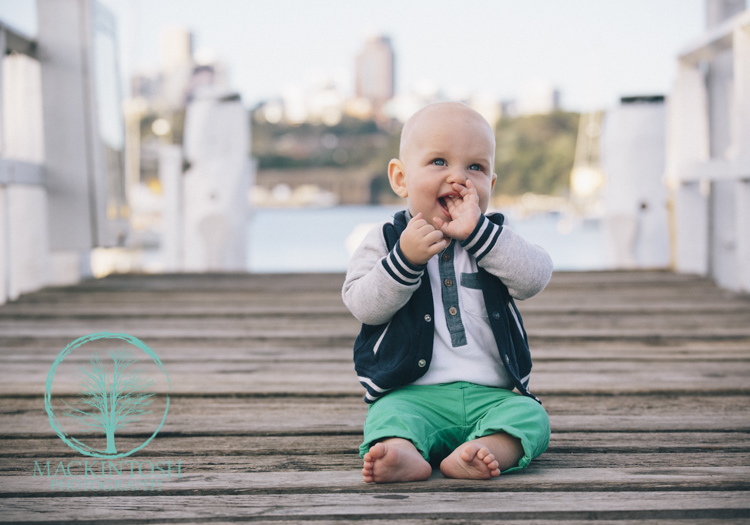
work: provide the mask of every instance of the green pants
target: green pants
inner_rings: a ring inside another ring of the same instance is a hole
[[[424,458],[433,465],[437,465],[461,444],[483,436],[504,432],[520,440],[525,453],[516,467],[510,468],[506,472],[517,470],[527,467],[531,460],[542,454],[548,446],[550,434],[549,417],[540,404],[533,399],[504,389],[483,386],[465,382],[435,385],[413,385],[400,388],[386,395],[370,405],[364,427],[364,441],[360,447],[360,456],[364,455],[375,442],[392,437],[398,437],[411,441]]]

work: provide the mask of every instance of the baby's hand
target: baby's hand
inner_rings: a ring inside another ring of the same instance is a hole
[[[448,237],[461,241],[465,240],[474,230],[481,216],[481,210],[479,206],[478,194],[471,180],[467,180],[466,185],[453,184],[454,190],[461,195],[461,198],[454,197],[446,198],[446,205],[451,216],[452,221],[446,222],[437,216],[433,220],[436,226]]]
[[[424,219],[421,212],[413,217],[400,237],[399,244],[402,252],[409,262],[418,266],[425,264],[433,256],[446,248],[448,244],[448,240],[444,239],[443,233],[437,230]]]

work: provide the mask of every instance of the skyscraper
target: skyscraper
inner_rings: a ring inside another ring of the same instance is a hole
[[[169,109],[182,108],[185,104],[194,62],[193,57],[193,36],[191,32],[181,27],[168,27],[163,31],[162,38],[162,94]]]
[[[355,88],[357,97],[368,100],[372,107],[372,112],[376,119],[384,116],[382,111],[385,103],[394,96],[394,54],[390,39],[385,36],[375,36],[367,39],[362,50],[356,59],[356,71]]]

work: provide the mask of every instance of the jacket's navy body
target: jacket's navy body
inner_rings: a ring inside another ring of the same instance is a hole
[[[358,378],[367,391],[364,401],[373,402],[392,389],[412,383],[426,373],[431,363],[434,335],[434,302],[429,278],[426,268],[421,282],[409,301],[387,323],[379,325],[363,324],[354,346],[354,362]],[[491,328],[503,363],[516,388],[523,394],[539,400],[528,391],[528,382],[532,364],[526,335],[520,315],[507,288],[500,279],[479,267],[479,278]],[[392,250],[407,225],[406,212],[402,211],[395,215],[393,223],[386,223],[383,227],[383,233],[388,249]],[[500,214],[493,214],[487,218],[502,228],[504,217]]]

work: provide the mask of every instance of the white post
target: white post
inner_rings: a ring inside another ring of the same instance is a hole
[[[744,292],[750,292],[750,179],[746,179],[737,182],[736,202],[736,221],[737,243],[736,247],[737,267],[738,272],[737,279],[739,289]]]
[[[0,186],[0,304],[4,304],[8,297],[9,279],[9,265],[8,226],[7,216],[8,212],[8,204],[7,187]],[[0,26],[0,158],[4,157],[4,136],[5,128],[4,109],[3,86],[3,65],[6,49],[6,34],[4,29]]]
[[[4,84],[3,73],[4,75],[4,59],[6,52],[6,32],[0,25],[0,158],[4,157],[5,149],[5,129],[4,106],[3,88]]]
[[[184,269],[188,271],[246,271],[246,260],[249,174],[248,170],[249,126],[247,113],[237,96],[216,92],[199,95],[188,105],[185,118],[184,153],[191,166],[183,178],[183,233]]]
[[[735,155],[735,164],[739,172],[740,178],[737,182],[736,203],[736,218],[738,283],[741,290],[745,292],[750,292],[750,146],[750,88],[750,21],[733,32],[734,66],[734,108],[732,125],[733,139],[733,148]]]
[[[689,172],[697,163],[708,160],[709,154],[707,95],[704,76],[696,66],[681,60],[678,66],[678,77],[669,101],[666,179],[673,190],[673,264],[676,271],[706,275],[708,271],[708,223],[709,219],[708,194],[696,180],[691,180]]]
[[[680,184],[676,190],[674,203],[675,223],[677,227],[675,270],[682,273],[695,273],[701,275],[708,275],[708,233],[709,210],[707,193],[698,182]]]
[[[9,259],[10,259],[8,213],[9,202],[7,187],[0,185],[0,304],[4,304],[7,300],[9,295],[10,269]]]
[[[733,53],[734,57],[733,66],[733,98],[731,120],[732,150],[732,157],[742,165],[741,170],[746,177],[750,177],[750,127],[750,21],[743,26],[736,28],[733,34]]]
[[[163,228],[161,242],[161,252],[165,272],[174,272],[183,270],[182,227],[182,196],[183,192],[182,183],[182,169],[183,159],[181,147],[177,145],[164,145],[159,146],[159,178],[162,184],[163,194]]]

